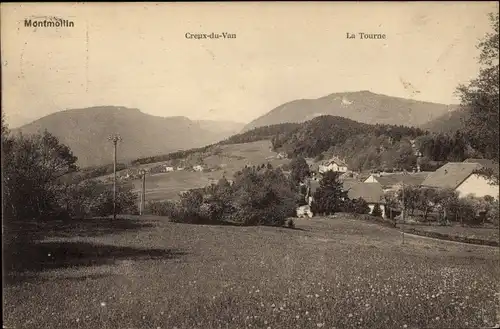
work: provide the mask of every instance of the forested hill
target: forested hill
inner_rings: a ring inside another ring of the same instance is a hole
[[[276,135],[272,140],[275,149],[279,149],[285,152],[290,156],[296,156],[315,157],[335,146],[344,144],[347,140],[355,136],[363,135],[368,138],[368,135],[377,137],[383,135],[388,137],[394,142],[400,141],[404,136],[413,139],[426,133],[419,128],[391,125],[383,125],[379,124],[373,125],[362,123],[342,117],[334,116],[320,116],[302,124],[300,128],[290,132]]]
[[[432,133],[419,128],[402,126],[377,124],[373,125],[358,122],[341,117],[331,116],[321,116],[304,123],[296,130],[278,134],[272,139],[273,148],[277,151],[283,151],[290,157],[314,157],[318,160],[334,156],[345,160],[351,170],[383,170],[404,169],[411,170],[415,168],[417,163],[417,155],[419,151],[422,156],[420,160],[422,170],[433,170],[443,162],[450,161],[462,161],[469,157],[482,157],[469,144],[467,136],[459,132],[449,133]]]

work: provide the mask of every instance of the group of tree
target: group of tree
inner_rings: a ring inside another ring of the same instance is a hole
[[[276,151],[283,151],[293,158],[298,156],[309,157],[314,157],[318,160],[334,155],[345,159],[349,167],[358,170],[392,168],[403,168],[410,169],[416,167],[416,160],[415,151],[412,147],[411,140],[428,133],[418,128],[392,125],[383,125],[379,124],[373,125],[358,122],[345,118],[327,115],[318,117],[302,124],[300,128],[286,134],[277,135],[272,139],[273,147]]]
[[[386,195],[387,204],[391,208],[405,209],[407,214],[411,218],[419,218],[424,221],[428,221],[432,215],[433,219],[441,222],[445,221],[466,223],[473,224],[482,224],[486,221],[490,222],[494,224],[498,224],[498,200],[490,196],[480,197],[475,197],[471,195],[464,197],[459,197],[458,192],[452,189],[436,189],[424,187],[406,186],[397,192],[388,192]]]
[[[461,107],[468,112],[464,125],[464,132],[467,136],[469,141],[474,149],[481,153],[485,158],[494,159],[498,162],[499,156],[499,44],[499,14],[497,12],[490,14],[491,27],[493,31],[489,33],[481,40],[477,46],[480,51],[479,63],[480,69],[478,76],[467,84],[461,85],[457,88],[457,93],[461,100]]]
[[[417,157],[413,148],[410,137],[403,137],[399,140],[392,139],[388,136],[382,134],[378,136],[364,134],[351,137],[342,144],[334,146],[324,153],[324,157],[328,158],[334,155],[345,159],[349,168],[355,171],[363,171],[367,170],[378,171],[388,171],[402,169],[411,170],[415,168],[417,164]]]
[[[32,221],[38,222],[50,220],[56,218],[76,216],[103,216],[112,214],[112,196],[110,188],[89,180],[76,182],[66,180],[61,178],[78,171],[77,159],[66,145],[60,143],[58,139],[46,131],[40,134],[28,135],[13,135],[6,126],[2,115],[1,145],[2,149],[2,201],[4,233],[8,234],[21,223]],[[135,194],[130,193],[130,188],[121,188],[118,194],[118,210],[129,212],[135,210]]]
[[[147,157],[141,158],[131,161],[131,165],[139,165],[160,162],[165,162],[184,159],[190,156],[197,156],[204,153],[208,151],[212,148],[218,144],[211,144],[203,147],[177,151],[166,154]]]
[[[440,133],[436,133],[420,136],[415,141],[416,148],[420,151],[422,157],[428,160],[432,161],[461,162],[470,157],[479,157],[482,155],[472,148],[466,134],[457,131],[452,134]]]
[[[212,184],[204,188],[190,190],[180,196],[180,201],[153,202],[148,207],[153,214],[168,216],[174,221],[188,223],[229,223],[241,225],[260,225],[283,226],[287,218],[294,216],[298,202],[299,196],[296,188],[288,177],[278,168],[274,168],[270,164],[261,166],[246,167],[235,174],[232,183],[223,177],[217,184]]]
[[[218,143],[220,145],[247,143],[264,140],[269,140],[277,135],[283,134],[287,134],[296,130],[300,127],[300,123],[280,123],[282,124],[277,124],[258,127],[242,133],[234,135]]]

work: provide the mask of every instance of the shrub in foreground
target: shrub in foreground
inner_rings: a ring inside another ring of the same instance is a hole
[[[217,184],[213,184],[201,189],[194,189],[182,194],[179,202],[174,205],[153,205],[152,210],[159,214],[163,213],[171,217],[173,221],[187,223],[214,223],[229,222],[244,225],[262,225],[283,226],[287,218],[295,214],[298,197],[293,185],[280,169],[274,169],[268,165],[258,167],[247,167],[235,174],[233,185],[223,178]]]

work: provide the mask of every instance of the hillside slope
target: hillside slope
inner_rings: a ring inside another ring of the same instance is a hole
[[[322,115],[330,115],[343,117],[363,123],[370,123],[391,124],[411,126],[419,126],[431,120],[456,109],[457,105],[448,105],[425,102],[406,99],[377,94],[367,91],[336,93],[317,99],[305,99],[295,100],[284,104],[272,110],[268,113],[256,119],[245,126],[244,131],[257,127],[288,122],[304,122]]]
[[[94,165],[100,165],[112,162],[112,144],[107,138],[114,133],[120,133],[122,140],[118,147],[118,156],[120,163],[141,157],[167,153],[181,149],[188,149],[216,142],[232,134],[231,131],[220,131],[216,127],[210,130],[205,128],[211,124],[204,122],[204,128],[198,123],[190,120],[185,117],[159,117],[146,114],[136,109],[110,106],[67,110],[49,115],[14,130],[14,133],[19,132],[26,134],[35,133],[46,129],[60,139],[61,142],[69,146],[77,157],[79,166],[84,167]]]
[[[461,130],[464,126],[463,120],[465,120],[468,116],[468,112],[463,110],[457,110],[455,111],[449,112],[442,115],[420,126],[422,129],[427,130],[431,132],[442,133],[452,133],[458,130]]]

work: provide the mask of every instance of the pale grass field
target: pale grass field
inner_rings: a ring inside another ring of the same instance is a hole
[[[220,328],[470,328],[489,327],[498,322],[498,280],[500,274],[497,248],[478,246],[407,236],[402,246],[400,232],[396,229],[342,217],[330,219],[296,220],[297,229],[261,227],[205,226],[170,223],[164,218],[150,216],[140,220],[149,226],[125,231],[78,232],[79,237],[61,237],[53,236],[37,247],[40,260],[33,259],[32,272],[17,275],[18,280],[4,287],[4,323],[7,328],[197,328],[201,329]]]

